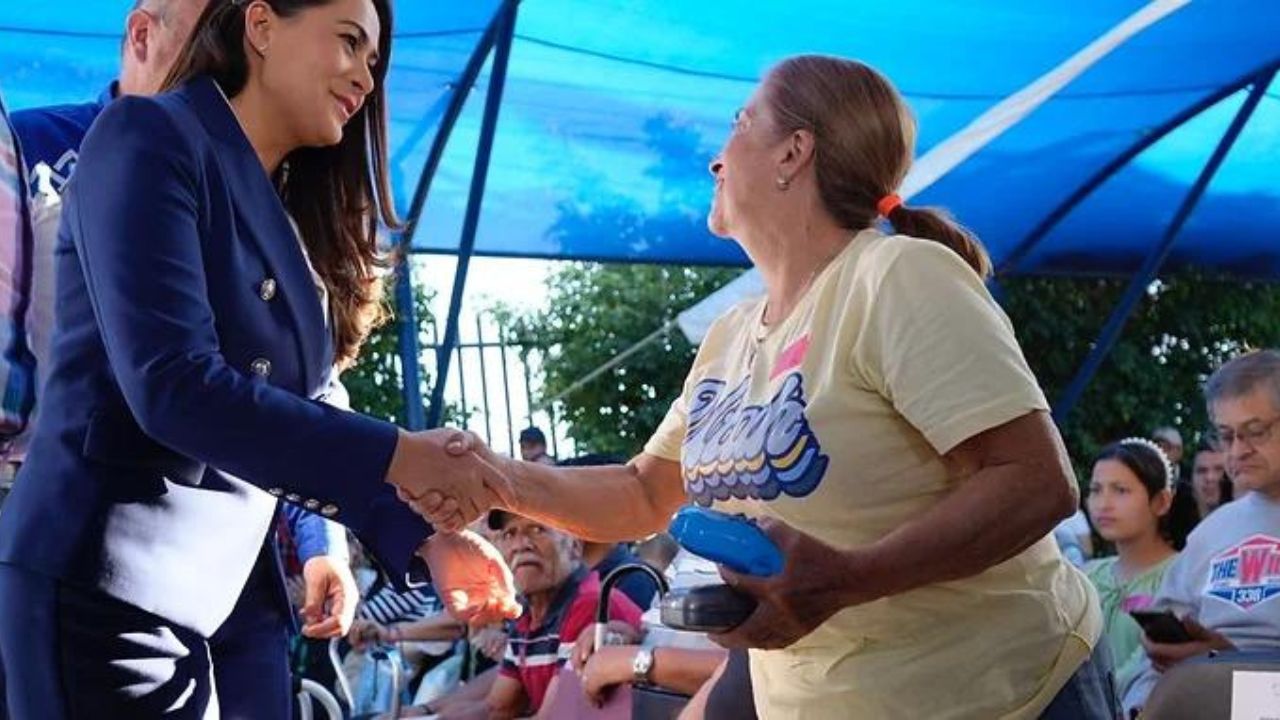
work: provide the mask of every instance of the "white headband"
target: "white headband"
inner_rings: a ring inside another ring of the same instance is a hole
[[[1119,441],[1119,445],[1138,445],[1149,449],[1155,453],[1162,463],[1165,471],[1165,489],[1171,488],[1174,475],[1173,467],[1173,463],[1163,449],[1156,443],[1148,438],[1140,437],[1129,437]]]

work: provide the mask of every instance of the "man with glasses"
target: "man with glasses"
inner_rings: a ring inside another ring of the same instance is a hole
[[[1187,659],[1222,650],[1273,650],[1280,646],[1280,351],[1266,350],[1243,355],[1226,363],[1206,381],[1205,394],[1212,426],[1209,441],[1225,456],[1227,472],[1244,495],[1207,516],[1191,535],[1184,550],[1168,569],[1152,608],[1171,611],[1181,618],[1192,640],[1184,643],[1155,643],[1145,636],[1142,640],[1148,656],[1146,666],[1123,699],[1127,711],[1141,707],[1165,670]]]

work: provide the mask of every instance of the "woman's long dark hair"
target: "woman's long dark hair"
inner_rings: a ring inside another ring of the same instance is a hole
[[[375,84],[358,113],[347,122],[340,143],[327,147],[301,147],[288,154],[275,179],[281,188],[282,202],[297,223],[312,262],[329,291],[336,347],[335,361],[342,367],[353,364],[368,333],[385,319],[382,271],[392,265],[392,259],[377,246],[378,221],[393,229],[401,227],[394,208],[387,171],[387,118],[384,82],[391,55],[392,16],[389,0],[371,0],[380,20],[377,63],[371,70]],[[200,75],[209,75],[229,98],[238,95],[248,81],[248,61],[245,54],[245,1],[213,0],[206,8],[163,86],[168,90]],[[277,15],[286,18],[332,0],[264,0]]]

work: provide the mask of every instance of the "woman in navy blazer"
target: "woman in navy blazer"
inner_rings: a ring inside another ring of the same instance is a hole
[[[331,366],[351,363],[379,310],[378,216],[394,227],[386,180],[384,80],[392,36],[388,0],[212,0],[169,81],[176,90],[153,98],[123,98],[104,111],[86,138],[68,196],[57,248],[58,295],[52,364],[33,446],[0,521],[0,676],[8,717],[288,718],[289,690],[279,586],[269,527],[280,498],[352,527],[396,581],[404,578],[416,556],[426,560],[438,589],[461,617],[483,622],[516,613],[510,577],[495,550],[471,533],[437,533],[402,503],[433,488],[467,508],[483,501],[486,467],[449,431],[408,434],[382,421],[334,409],[312,399],[324,393]],[[455,463],[463,472],[431,473],[442,463]]]

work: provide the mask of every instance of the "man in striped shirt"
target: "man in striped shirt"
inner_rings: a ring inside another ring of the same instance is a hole
[[[28,347],[24,324],[31,288],[32,241],[26,204],[24,168],[13,130],[3,104],[0,100],[0,499],[7,494],[13,478],[14,466],[8,459],[13,440],[25,427],[34,397],[34,359]]]

